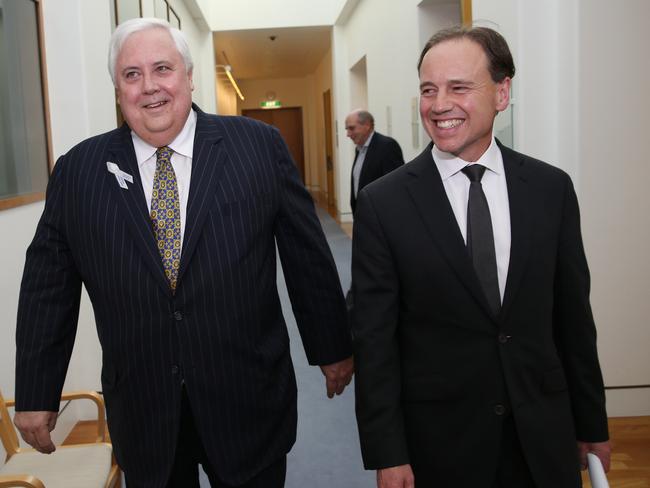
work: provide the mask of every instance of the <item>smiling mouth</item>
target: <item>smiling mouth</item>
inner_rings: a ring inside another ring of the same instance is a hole
[[[158,108],[166,104],[168,102],[166,101],[160,101],[158,102],[153,103],[145,105],[144,104],[144,108],[149,109],[153,109]]]
[[[441,120],[435,121],[435,123],[438,128],[445,129],[450,129],[459,126],[464,123],[464,120],[460,119],[451,119],[449,120]]]

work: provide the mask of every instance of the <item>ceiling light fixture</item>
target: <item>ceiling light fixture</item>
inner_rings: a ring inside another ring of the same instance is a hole
[[[224,70],[226,74],[237,94],[242,101],[245,100],[245,99],[231,73],[232,69],[233,68],[229,65],[224,65],[218,64],[217,63],[216,68],[220,68]]]

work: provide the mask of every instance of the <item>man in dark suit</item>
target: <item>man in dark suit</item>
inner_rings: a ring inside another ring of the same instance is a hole
[[[350,204],[354,215],[358,192],[365,186],[405,163],[400,146],[394,139],[374,131],[374,117],[367,111],[358,109],[350,113],[345,120],[345,126],[347,135],[356,145],[354,162],[351,177]]]
[[[581,238],[577,200],[569,176],[558,169],[500,145],[492,135],[495,114],[507,108],[514,65],[505,39],[488,28],[455,28],[439,32],[426,44],[418,65],[421,91],[420,114],[433,143],[415,160],[361,191],[355,217],[353,249],[354,317],[357,416],[365,468],[376,469],[379,488],[431,487],[574,488],[580,486],[579,464],[585,467],[587,450],[595,452],[608,470],[610,453],[603,383],[596,350],[596,333],[589,302],[589,275]]]
[[[49,183],[45,209],[28,252],[20,296],[17,332],[16,423],[24,439],[43,453],[55,450],[49,435],[55,423],[62,388],[75,336],[82,283],[92,301],[103,354],[102,383],[114,452],[130,487],[198,487],[198,464],[202,464],[213,486],[259,488],[284,486],[286,456],[296,436],[296,385],[290,354],[288,336],[276,288],[276,243],[308,361],[324,370],[328,396],[341,393],[352,377],[352,360],[344,300],[332,258],[310,199],[278,131],[248,118],[209,116],[192,103],[192,60],[183,34],[158,19],[134,19],[119,26],[111,40],[109,65],[126,125],[82,142],[58,160]]]

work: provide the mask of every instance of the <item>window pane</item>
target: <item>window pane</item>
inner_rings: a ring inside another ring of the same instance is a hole
[[[0,0],[0,199],[45,190],[48,178],[47,143],[41,80],[36,4],[30,0]]]

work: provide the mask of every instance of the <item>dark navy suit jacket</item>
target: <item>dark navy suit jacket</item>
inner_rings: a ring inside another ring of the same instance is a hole
[[[209,116],[195,107],[198,113],[187,218],[177,291],[171,294],[154,240],[129,129],[125,126],[82,142],[58,160],[49,183],[45,209],[28,252],[20,296],[17,332],[16,409],[56,411],[75,337],[82,283],[91,298],[103,354],[102,386],[107,406],[108,422],[117,460],[133,482],[150,487],[164,486],[173,462],[179,419],[182,381],[187,389],[197,426],[212,465],[227,484],[241,484],[291,449],[296,433],[296,384],[289,349],[289,340],[276,288],[276,243],[309,364],[331,364],[352,354],[345,307],[336,269],[311,201],[280,134],[271,127],[248,118]],[[135,179],[124,190],[107,168],[108,160]]]

